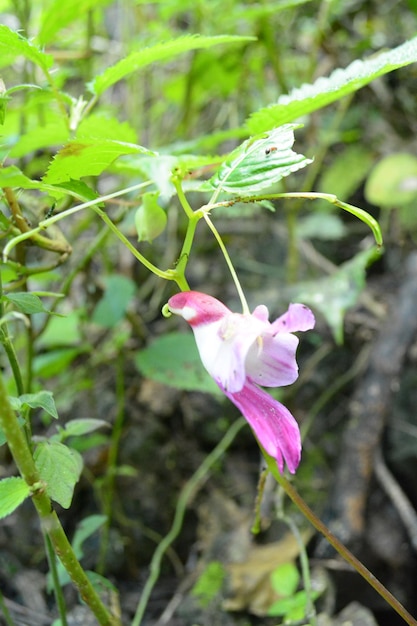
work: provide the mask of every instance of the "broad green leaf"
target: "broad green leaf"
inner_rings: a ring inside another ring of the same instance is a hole
[[[340,200],[345,201],[354,193],[365,179],[374,161],[374,154],[363,145],[354,144],[343,147],[342,152],[335,157],[327,167],[323,168],[323,172],[321,176],[317,190],[322,192],[335,194]]]
[[[90,115],[82,120],[77,129],[76,138],[81,140],[86,138],[107,139],[121,141],[134,144],[137,140],[137,132],[130,126],[128,122],[122,122],[111,116],[101,113],[97,113]]]
[[[13,165],[0,169],[0,187],[18,187],[26,189],[36,189],[42,186],[42,183],[37,182],[30,179],[25,175],[21,171],[17,166]]]
[[[40,475],[41,480],[46,483],[46,492],[51,499],[57,502],[64,508],[69,508],[71,503],[75,486],[79,479],[83,465],[82,457],[74,450],[61,443],[52,441],[53,442],[40,442],[35,449],[34,457],[35,463]]]
[[[74,0],[54,0],[42,14],[42,20],[40,30],[38,37],[39,42],[43,45],[52,41],[56,35],[56,33],[76,20],[80,19],[88,12],[98,6],[103,7],[111,2],[111,0],[77,0],[76,9],[75,11]]]
[[[10,151],[10,156],[17,158],[25,156],[38,150],[46,149],[49,153],[51,146],[57,146],[61,145],[67,141],[69,137],[69,131],[62,118],[51,114],[51,118],[44,125],[38,124],[22,135],[20,135]]]
[[[285,616],[288,620],[287,624],[304,620],[307,606],[307,595],[305,591],[300,591],[291,596],[283,598],[274,602],[268,611],[268,616]],[[321,594],[315,591],[312,591],[311,596],[313,600]]]
[[[203,367],[192,333],[184,333],[174,332],[155,339],[147,348],[137,353],[135,357],[135,364],[139,371],[146,377],[170,386],[180,389],[213,393],[220,393],[217,386]]]
[[[148,192],[143,194],[141,206],[135,211],[135,224],[139,242],[144,241],[152,242],[157,237],[164,231],[167,223],[167,215],[163,208],[158,203],[159,192]]]
[[[42,378],[48,379],[65,371],[75,358],[81,354],[86,353],[91,354],[91,348],[87,347],[81,348],[66,348],[50,350],[35,357],[34,362],[34,371],[36,375]]]
[[[104,295],[98,303],[94,310],[92,317],[93,322],[107,328],[112,328],[118,324],[123,318],[136,290],[136,285],[132,280],[122,275],[119,274],[106,277],[105,280],[106,289]]]
[[[61,150],[56,155],[54,159],[51,163],[45,176],[42,181],[49,184],[58,184],[88,176],[96,176],[100,174],[116,159],[122,155],[136,153],[152,154],[152,152],[143,147],[138,145],[111,140],[100,140],[83,140],[70,142]]]
[[[394,153],[381,160],[372,170],[365,186],[365,196],[368,202],[378,206],[391,208],[405,206],[417,198],[417,157],[412,154],[404,153]]]
[[[366,268],[373,262],[380,257],[380,251],[375,248],[371,248],[358,254],[351,260],[341,265],[331,276],[308,283],[300,283],[295,289],[291,291],[292,297],[298,301],[309,304],[323,315],[329,325],[338,344],[343,343],[343,323],[345,314],[349,308],[355,305],[361,292],[365,286]]]
[[[49,312],[44,306],[40,298],[36,295],[31,293],[23,292],[15,292],[13,293],[9,293],[2,297],[6,300],[12,303],[23,313],[28,315],[38,313],[45,312]]]
[[[9,63],[13,61],[16,56],[23,56],[46,71],[53,65],[53,57],[43,52],[34,44],[18,33],[10,29],[4,25],[0,25],[0,59],[2,59],[1,65],[3,65],[5,61]]]
[[[19,477],[10,477],[0,480],[0,519],[5,517],[13,512],[30,494],[30,488],[23,478]]]
[[[396,48],[364,60],[356,60],[344,69],[337,69],[328,77],[320,77],[314,84],[306,84],[294,90],[289,94],[280,96],[277,102],[252,114],[247,121],[247,125],[251,133],[258,133],[298,119],[339,99],[348,94],[356,91],[380,76],[399,68],[417,61],[417,36]]]
[[[197,598],[200,606],[206,608],[210,603],[221,591],[226,575],[225,566],[219,561],[210,561],[207,565],[192,588],[191,594]]]
[[[75,436],[79,436],[87,434],[93,432],[98,429],[104,427],[108,427],[109,423],[103,420],[92,418],[79,418],[68,421],[64,426],[63,433],[66,437]]]
[[[213,36],[187,35],[170,41],[154,45],[132,53],[114,65],[108,68],[100,75],[95,78],[88,86],[92,93],[98,96],[115,83],[132,73],[157,61],[169,61],[178,55],[191,50],[207,48],[221,44],[231,44],[235,43],[239,44],[255,39],[252,37],[244,37],[228,35]]]
[[[25,405],[26,405],[32,408],[41,408],[44,410],[54,418],[58,420],[58,415],[52,392],[46,390],[42,390],[38,392],[29,394],[24,394],[16,398],[11,396],[10,401],[14,410],[20,410]]]
[[[278,182],[284,177],[306,166],[312,162],[301,154],[297,154],[291,149],[294,142],[294,128],[299,127],[294,125],[286,125],[269,132],[258,135],[247,140],[230,154],[220,167],[218,171],[208,182],[202,186],[206,189],[210,188],[241,195],[254,195]]]
[[[294,563],[288,562],[290,563],[284,563],[278,566],[271,574],[271,584],[275,592],[282,597],[291,596],[297,589],[300,579],[300,575],[297,568]]]

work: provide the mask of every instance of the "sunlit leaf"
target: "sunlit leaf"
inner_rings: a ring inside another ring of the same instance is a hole
[[[33,181],[25,175],[21,171],[17,166],[13,165],[0,169],[0,187],[18,187],[26,189],[37,189],[43,185],[37,181]]]
[[[56,155],[54,159],[51,163],[45,176],[43,182],[50,184],[57,184],[72,180],[78,180],[82,177],[99,175],[117,158],[122,155],[136,153],[141,153],[152,154],[152,152],[141,146],[112,140],[105,140],[101,139],[96,141],[92,140],[83,140],[70,142],[61,150]]]
[[[87,434],[93,432],[98,429],[104,427],[108,427],[109,423],[105,421],[100,419],[90,418],[76,418],[67,422],[63,430],[65,437],[75,436],[79,436]]]
[[[0,480],[0,519],[5,517],[13,512],[30,494],[30,488],[23,478],[19,477],[10,477]]]
[[[83,465],[82,458],[79,453],[63,444],[58,442],[50,441],[38,443],[33,457],[41,479],[46,485],[46,492],[51,499],[57,502],[64,508],[69,508],[71,503],[75,486],[79,479]]]
[[[289,596],[295,593],[300,580],[300,575],[295,564],[291,562],[280,564],[271,574],[271,583],[274,590],[281,597]]]
[[[88,116],[83,119],[77,129],[76,138],[81,140],[86,138],[107,139],[115,140],[134,144],[137,140],[137,132],[132,128],[128,122],[121,122],[114,117],[101,113],[96,113]]]
[[[294,129],[299,126],[286,125],[269,132],[250,138],[232,152],[227,159],[223,162],[218,171],[203,187],[210,188],[240,195],[253,195],[271,186],[290,174],[308,165],[313,161],[291,150],[294,142]]]
[[[4,25],[0,25],[0,58],[8,62],[12,62],[16,56],[22,56],[39,66],[44,70],[48,70],[53,65],[53,57],[43,52],[34,44],[23,36]],[[0,64],[3,65],[4,61]]]
[[[10,400],[13,410],[21,410],[26,405],[32,408],[41,408],[55,419],[58,419],[58,414],[52,392],[46,390],[42,390],[38,392],[29,394],[24,394],[18,397],[10,397]]]
[[[100,95],[113,84],[130,74],[157,61],[169,61],[179,54],[192,50],[207,48],[221,44],[230,44],[235,43],[239,44],[255,39],[252,37],[243,37],[228,35],[213,36],[187,35],[173,40],[148,47],[132,53],[114,65],[108,68],[100,75],[95,78],[89,85],[90,90],[96,95]]]
[[[356,60],[344,69],[337,69],[328,77],[321,77],[312,84],[306,84],[294,90],[289,94],[280,96],[277,102],[252,114],[248,120],[247,125],[251,133],[258,133],[298,119],[339,99],[348,94],[358,90],[380,76],[389,72],[417,61],[417,36],[396,48],[364,60]]]
[[[79,19],[92,9],[97,6],[103,7],[111,2],[111,0],[77,0],[76,11],[73,0],[54,0],[42,14],[42,20],[40,30],[38,35],[38,39],[41,45],[52,41],[58,31],[74,21]]]

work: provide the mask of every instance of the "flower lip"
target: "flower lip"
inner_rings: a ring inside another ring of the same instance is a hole
[[[192,327],[208,323],[215,322],[231,312],[227,307],[214,297],[194,291],[188,291],[179,293],[171,297],[168,301],[168,306],[172,313],[182,316]]]

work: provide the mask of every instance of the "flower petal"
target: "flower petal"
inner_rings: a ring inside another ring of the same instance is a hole
[[[271,324],[274,334],[278,332],[288,332],[304,331],[312,329],[315,324],[315,319],[311,310],[304,305],[296,303],[297,304],[290,304],[288,311]]]
[[[172,313],[182,316],[191,326],[210,323],[220,319],[232,312],[224,304],[215,298],[206,294],[194,291],[181,292],[171,297],[168,301],[168,305]]]
[[[298,424],[288,409],[254,384],[247,382],[241,391],[236,393],[231,393],[219,386],[228,398],[237,406],[252,428],[258,440],[267,453],[277,460],[279,470],[283,473],[285,461],[290,472],[295,473],[301,458],[301,439]]]
[[[259,343],[259,347],[253,346],[247,357],[246,366],[246,371],[249,378],[254,382],[260,385],[270,387],[275,387],[288,385],[294,382],[298,376],[298,366],[296,360],[296,351],[299,341],[297,337],[289,333],[279,333],[274,336],[268,335],[261,338]]]

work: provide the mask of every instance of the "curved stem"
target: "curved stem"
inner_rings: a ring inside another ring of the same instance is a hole
[[[262,450],[269,469],[275,478],[287,495],[304,515],[318,532],[320,532],[342,557],[345,561],[351,565],[404,620],[410,626],[417,626],[417,622],[405,608],[367,568],[352,554],[314,513],[292,485],[284,476],[280,474],[275,460]]]
[[[245,296],[236,272],[226,248],[217,230],[209,217],[207,212],[204,212],[204,217],[210,229],[213,233],[222,252],[228,266],[237,290],[242,305],[242,309],[244,314],[249,314],[250,312]]]

